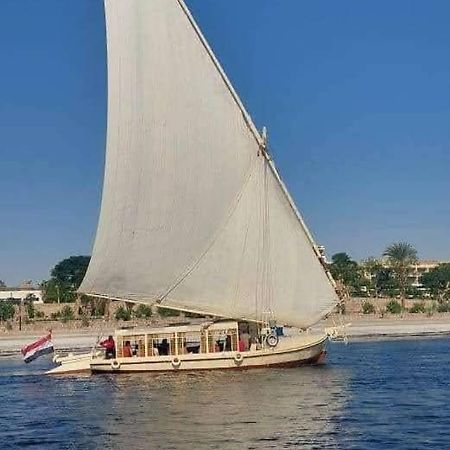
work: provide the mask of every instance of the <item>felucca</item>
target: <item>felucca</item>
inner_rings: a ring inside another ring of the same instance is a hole
[[[105,359],[103,355],[56,357],[59,366],[52,371],[58,373],[85,369],[112,372],[135,371],[168,371],[242,368],[295,365],[317,361],[323,354],[327,334],[308,331],[310,327],[330,312],[339,301],[332,278],[325,267],[321,254],[283,182],[268,151],[266,132],[258,131],[184,2],[180,0],[105,0],[108,66],[108,122],[106,164],[100,217],[90,265],[79,291],[92,296],[154,305],[229,320],[157,329],[116,331],[114,359]],[[124,353],[124,345],[133,347],[133,354]],[[241,336],[248,335],[243,346]]]

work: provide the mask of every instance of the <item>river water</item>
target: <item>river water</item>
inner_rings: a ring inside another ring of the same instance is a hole
[[[428,340],[334,344],[329,345],[329,362],[325,366],[269,370],[263,369],[245,372],[219,372],[166,375],[110,375],[51,377],[41,375],[51,362],[43,358],[26,366],[20,359],[0,359],[0,445],[1,449],[26,447],[48,449],[239,449],[294,448],[317,449],[450,449],[450,340]]]

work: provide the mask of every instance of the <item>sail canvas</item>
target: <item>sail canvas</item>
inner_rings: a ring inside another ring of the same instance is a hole
[[[108,56],[108,127],[104,185],[100,217],[91,261],[80,291],[94,295],[142,302],[236,318],[258,319],[263,308],[269,308],[281,323],[306,327],[330,311],[337,301],[335,290],[320,261],[313,241],[264,148],[264,143],[182,0],[105,0]]]

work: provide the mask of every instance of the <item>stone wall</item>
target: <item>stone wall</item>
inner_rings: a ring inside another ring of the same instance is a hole
[[[357,314],[362,313],[362,306],[365,301],[367,301],[373,304],[375,308],[375,314],[381,314],[385,310],[386,306],[392,299],[390,298],[352,298],[345,301],[345,310],[346,314]],[[415,304],[424,303],[426,308],[434,302],[431,300],[405,299],[405,308],[407,309],[411,308]],[[400,303],[401,303],[401,299],[393,299]]]
[[[33,333],[44,333],[50,329],[54,331],[74,331],[84,329],[88,329],[102,333],[107,332],[111,332],[118,328],[127,327],[164,326],[185,321],[184,315],[172,317],[161,317],[156,313],[147,319],[137,319],[134,317],[128,321],[119,321],[115,320],[115,313],[118,307],[125,305],[123,301],[112,301],[110,307],[110,312],[109,317],[102,317],[96,318],[88,317],[84,319],[77,317],[77,303],[60,303],[34,304],[35,312],[42,312],[45,316],[31,320],[27,318],[26,308],[24,307],[22,311],[22,318],[21,327],[19,319],[20,315],[19,310],[19,306],[16,306],[16,310],[14,318],[5,322],[0,322],[0,333],[18,332],[19,331]],[[64,322],[58,319],[52,321],[52,314],[60,312],[63,308],[68,306],[73,310],[75,319]]]

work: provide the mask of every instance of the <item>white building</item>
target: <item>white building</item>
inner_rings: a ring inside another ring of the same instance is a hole
[[[24,300],[28,297],[33,296],[34,303],[43,303],[42,296],[42,291],[37,289],[27,288],[0,288],[0,301],[12,299],[17,301],[18,300]]]
[[[423,260],[422,260],[410,266],[410,273],[408,274],[408,278],[410,282],[412,287],[421,287],[420,278],[423,274],[427,273],[441,264],[448,263],[448,261]]]
[[[420,282],[420,277],[424,274],[429,272],[433,269],[437,267],[441,264],[449,264],[450,261],[423,260],[422,260],[420,260],[410,266],[408,273],[408,279],[409,285],[415,288],[422,288],[422,284]],[[384,268],[388,268],[390,267],[386,260],[381,260],[381,263]],[[364,274],[367,278],[372,279],[374,275],[369,273],[370,272],[365,271]]]

